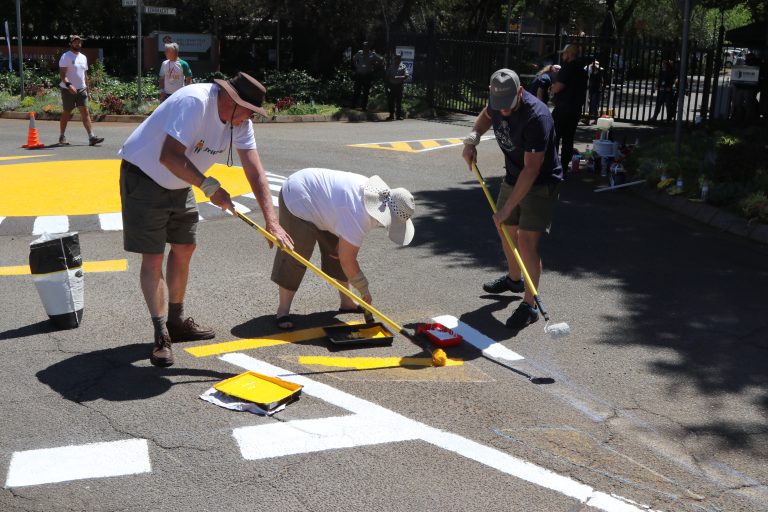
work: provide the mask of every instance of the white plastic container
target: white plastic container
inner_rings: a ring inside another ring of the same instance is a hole
[[[615,120],[611,117],[602,117],[597,119],[596,127],[597,129],[605,132],[612,128]]]

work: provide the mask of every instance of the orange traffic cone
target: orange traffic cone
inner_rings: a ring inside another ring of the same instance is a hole
[[[29,149],[36,149],[45,147],[45,145],[40,142],[37,130],[35,126],[35,112],[29,112],[30,122],[28,132],[28,142],[21,147]]]

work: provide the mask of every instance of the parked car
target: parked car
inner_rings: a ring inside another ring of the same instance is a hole
[[[729,49],[724,51],[723,59],[723,63],[724,67],[730,67],[736,65],[740,65],[744,64],[745,54],[744,50],[740,49]]]

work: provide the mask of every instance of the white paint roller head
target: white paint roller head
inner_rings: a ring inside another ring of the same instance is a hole
[[[571,332],[570,326],[564,322],[556,323],[551,325],[547,322],[544,328],[544,332],[548,334],[554,338],[564,337],[570,334]]]

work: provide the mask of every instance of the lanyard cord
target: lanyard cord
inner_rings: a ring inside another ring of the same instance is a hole
[[[233,142],[233,124],[234,114],[237,107],[235,104],[232,112],[230,122],[230,140],[227,160],[226,167],[233,167],[233,152],[232,148]]]

